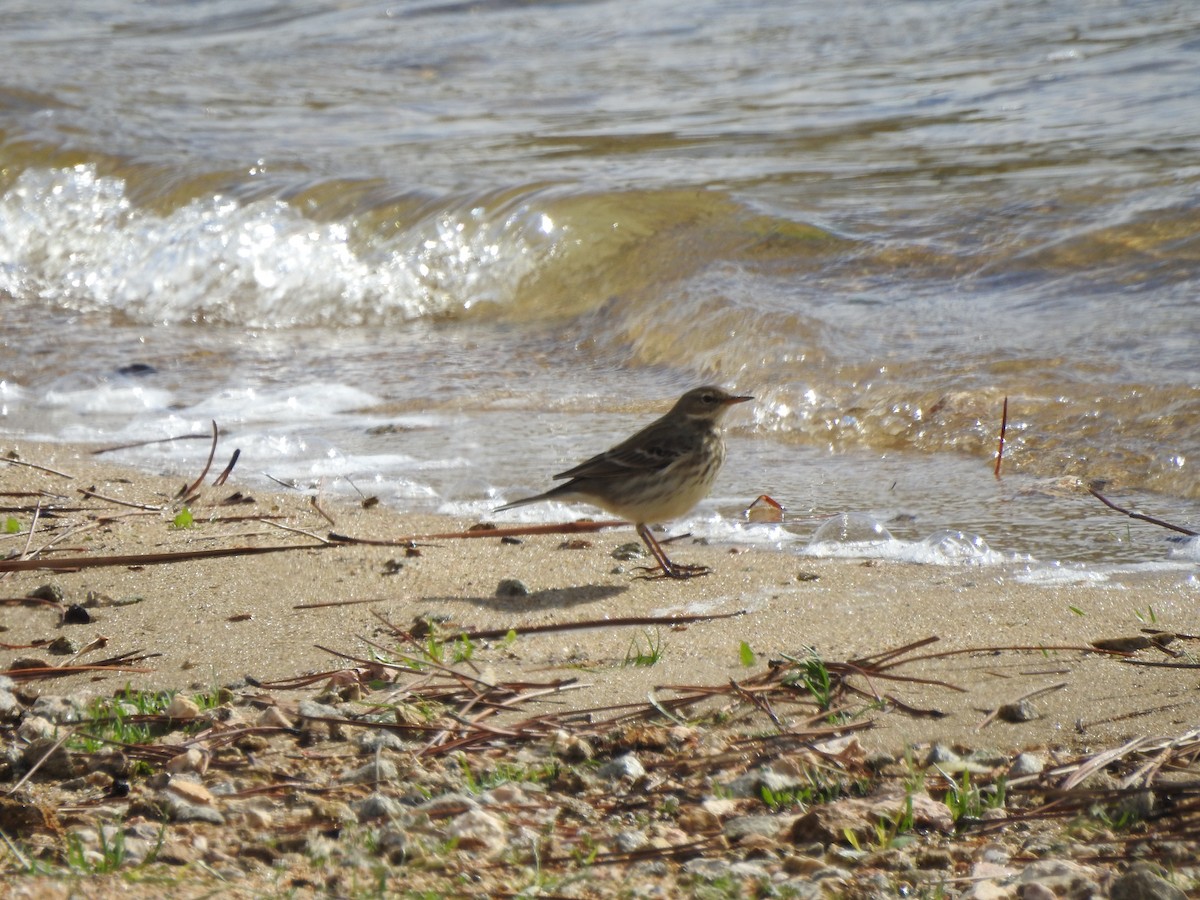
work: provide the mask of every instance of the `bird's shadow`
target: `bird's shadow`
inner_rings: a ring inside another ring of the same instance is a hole
[[[526,612],[532,610],[551,608],[567,608],[607,600],[629,590],[627,585],[582,585],[571,587],[546,589],[519,596],[495,596],[481,597],[457,596],[425,597],[427,601],[439,602],[456,601],[508,612]]]

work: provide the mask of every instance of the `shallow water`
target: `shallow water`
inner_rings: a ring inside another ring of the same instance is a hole
[[[682,526],[715,536],[759,492],[779,498],[800,545],[831,514],[866,512],[903,540],[921,541],[946,529],[978,535],[1007,558],[1073,561],[1162,560],[1175,548],[1169,533],[1116,516],[1070,484],[1100,479],[1114,498],[1182,524],[1200,524],[1200,213],[1200,10],[1185,2],[997,4],[636,3],[218,3],[133,5],[100,1],[75,16],[46,16],[44,4],[10,3],[0,44],[0,405],[8,433],[117,443],[222,427],[248,470],[346,490],[346,477],[396,504],[480,513],[622,437],[699,381],[720,380],[758,398],[731,418],[731,456],[713,500]],[[123,454],[154,468],[194,466],[208,448],[194,441]],[[1010,420],[1002,480],[991,473],[1004,396]]]

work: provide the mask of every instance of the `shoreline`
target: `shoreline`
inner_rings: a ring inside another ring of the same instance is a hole
[[[1187,621],[1197,594],[1194,574],[1136,572],[1095,583],[1021,585],[1006,570],[804,558],[758,547],[675,545],[672,557],[715,567],[713,575],[681,582],[637,578],[638,560],[613,559],[637,539],[626,527],[589,533],[435,538],[409,545],[388,544],[402,534],[459,534],[479,524],[322,499],[205,485],[181,528],[174,496],[187,481],[97,463],[80,448],[22,446],[23,458],[71,475],[5,464],[0,479],[10,512],[40,506],[35,536],[6,534],[0,722],[10,746],[0,807],[0,869],[14,896],[153,898],[169,885],[183,896],[524,896],[535,890],[582,899],[692,895],[724,886],[807,896],[945,896],[969,900],[1082,890],[1097,894],[1145,882],[1162,892],[1200,883],[1189,816],[1200,735],[1192,669],[1155,666],[1195,646],[1190,634],[1147,640],[1142,621],[1153,606],[1156,629]],[[12,559],[28,543],[60,568],[45,572]],[[1142,642],[1122,653],[1089,649],[1087,641],[1112,637]],[[326,543],[331,528],[371,543]],[[88,666],[66,677],[48,667]]]
[[[1082,750],[1139,736],[1166,734],[1200,717],[1200,698],[1191,698],[1186,672],[1144,665],[1170,658],[1151,646],[1127,659],[1087,650],[1092,641],[1137,638],[1147,628],[1193,634],[1192,614],[1199,587],[1185,569],[1111,574],[1103,580],[1052,584],[1024,584],[1011,566],[937,567],[879,561],[814,559],[756,546],[709,546],[679,541],[671,556],[712,566],[714,574],[682,582],[640,579],[635,569],[646,559],[617,560],[613,552],[639,543],[630,526],[587,533],[435,540],[413,549],[366,544],[317,546],[330,530],[374,541],[464,531],[480,523],[321,498],[328,522],[303,493],[268,493],[228,484],[200,489],[190,528],[173,528],[172,496],[187,479],[155,476],[98,461],[82,446],[17,444],[23,459],[74,477],[8,464],[0,474],[3,490],[57,493],[63,512],[44,511],[36,547],[52,535],[47,526],[80,526],[77,551],[87,555],[209,551],[223,547],[309,544],[308,549],[137,566],[113,565],[68,572],[21,571],[7,574],[7,596],[20,597],[46,583],[59,586],[67,603],[92,604],[93,624],[58,626],[54,614],[35,607],[7,607],[5,644],[26,645],[67,635],[79,646],[107,637],[106,652],[156,654],[135,672],[94,681],[79,675],[51,682],[47,689],[110,692],[125,685],[158,690],[282,679],[343,667],[339,653],[360,659],[389,650],[402,655],[413,648],[377,645],[384,622],[405,630],[419,617],[440,621],[444,634],[466,628],[515,631],[516,640],[477,642],[473,663],[506,677],[528,670],[580,678],[590,685],[561,700],[579,709],[642,701],[662,685],[724,685],[760,673],[771,660],[815,654],[827,664],[843,664],[936,637],[891,674],[945,685],[853,680],[860,691],[897,701],[890,709],[865,699],[856,714],[874,723],[859,739],[881,751],[934,743]],[[1038,691],[1031,722],[982,724],[989,712]],[[604,621],[700,615],[727,617],[681,625],[604,626]],[[634,665],[629,660],[654,646],[662,652],[655,665]],[[1,669],[37,650],[3,650]],[[81,499],[80,485],[107,499]],[[521,635],[530,626],[564,630]],[[522,588],[497,589],[502,581],[521,582]],[[903,708],[927,710],[927,717],[901,713]],[[587,630],[564,627],[585,621],[597,623]]]

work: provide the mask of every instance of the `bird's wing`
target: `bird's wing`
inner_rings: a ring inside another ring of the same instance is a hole
[[[620,444],[587,460],[571,469],[555,475],[554,479],[583,478],[602,478],[622,476],[636,471],[651,472],[665,469],[681,457],[692,451],[694,442],[689,435],[681,434],[678,430],[657,428],[657,422]]]

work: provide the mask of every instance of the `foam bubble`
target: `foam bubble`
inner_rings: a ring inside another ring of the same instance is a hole
[[[858,557],[883,555],[886,548],[898,543],[883,524],[865,513],[842,513],[827,520],[816,530],[804,551],[808,555],[823,557]]]

